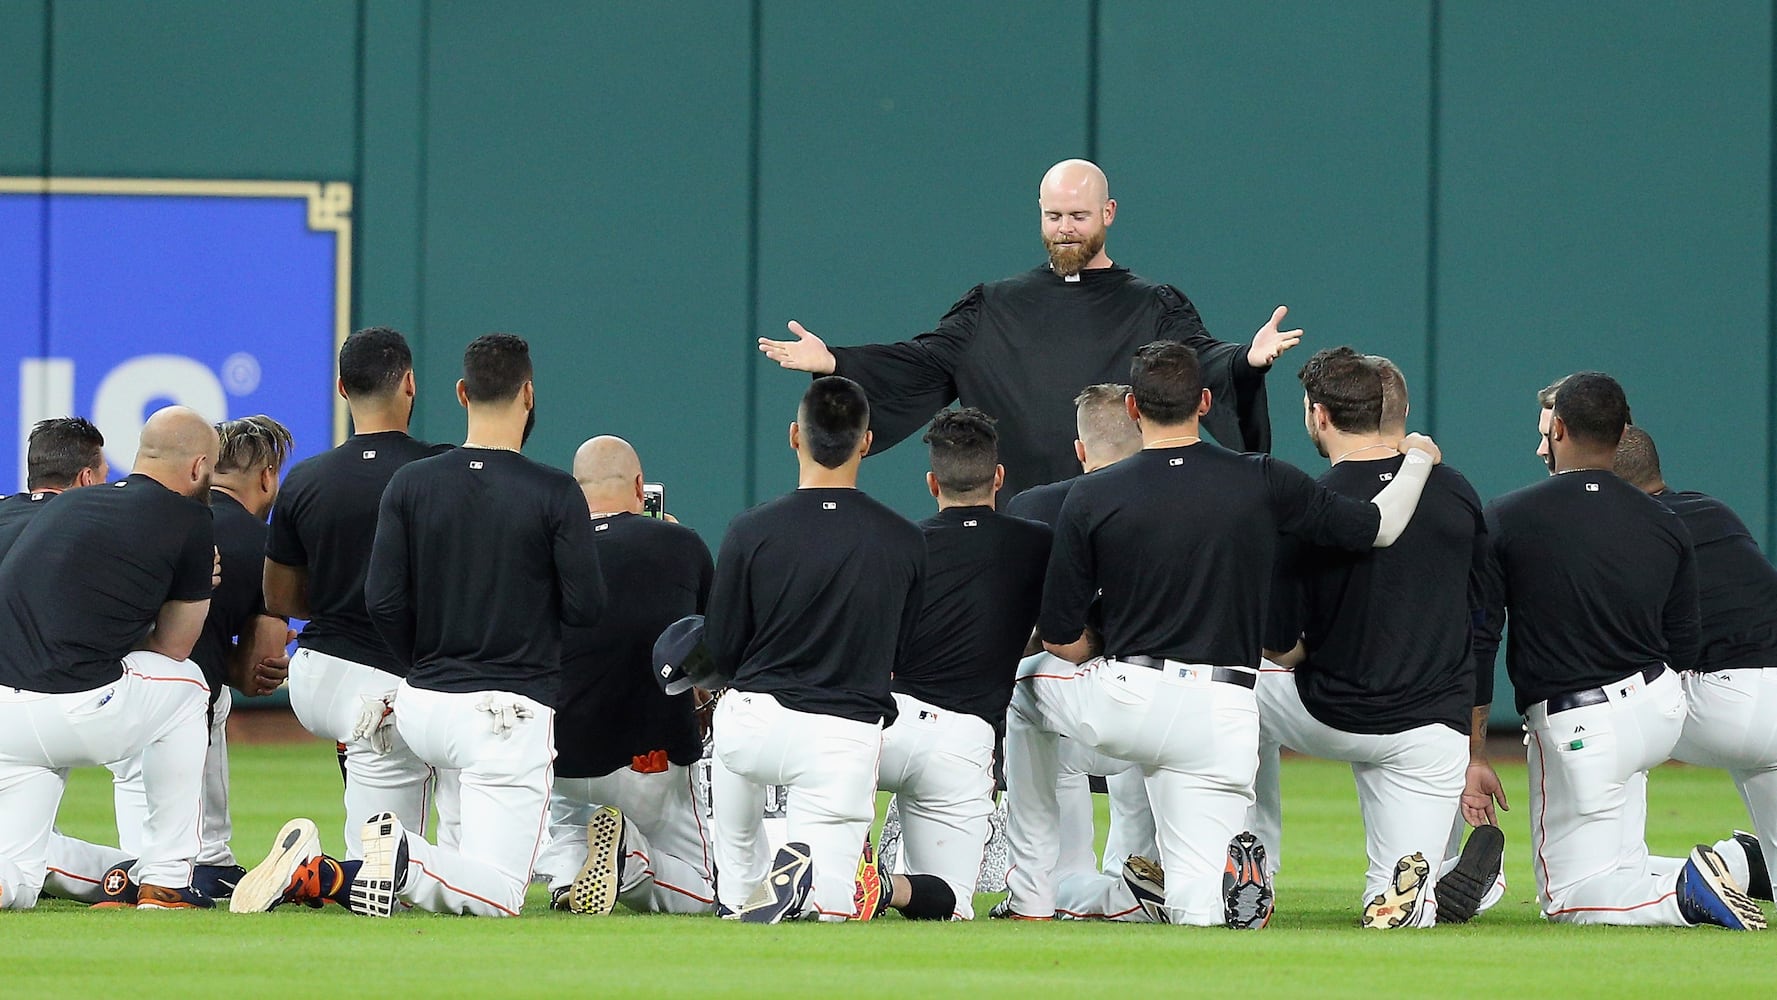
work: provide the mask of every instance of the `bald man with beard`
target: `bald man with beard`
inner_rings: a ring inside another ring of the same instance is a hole
[[[691,529],[643,514],[643,470],[635,449],[621,437],[597,436],[581,444],[572,466],[593,518],[593,542],[610,601],[593,627],[564,627],[554,779],[550,803],[550,845],[536,865],[550,879],[552,907],[582,914],[608,914],[618,902],[639,912],[704,913],[714,910],[713,869],[693,774],[703,746],[695,711],[702,693],[664,694],[652,675],[652,646],[674,620],[705,611],[714,565],[704,541]]]
[[[974,287],[949,310],[934,330],[897,344],[832,348],[795,320],[787,325],[795,340],[759,340],[760,351],[786,369],[849,377],[863,387],[871,403],[872,453],[884,451],[923,426],[952,400],[997,415],[1006,495],[1076,475],[1078,462],[1068,446],[1074,435],[1074,412],[1067,402],[1082,384],[1122,381],[1137,348],[1156,339],[1182,342],[1197,351],[1205,381],[1217,403],[1202,422],[1217,441],[1237,451],[1269,451],[1271,439],[1263,377],[1278,357],[1301,339],[1302,330],[1279,330],[1287,310],[1280,306],[1246,346],[1217,341],[1208,334],[1194,305],[1177,288],[1144,279],[1113,262],[1106,249],[1107,232],[1118,214],[1103,171],[1086,160],[1058,162],[1040,184],[1041,234],[1049,261],[1030,271]]]
[[[144,424],[133,473],[111,486],[71,491],[34,518],[0,564],[0,909],[33,908],[58,852],[119,853],[54,835],[52,826],[70,767],[107,764],[140,754],[147,799],[139,859],[116,871],[115,903],[147,909],[210,909],[213,901],[189,887],[197,853],[209,686],[190,657],[208,614],[216,560],[211,516],[206,503],[220,443],[210,422],[186,407],[160,409]]]

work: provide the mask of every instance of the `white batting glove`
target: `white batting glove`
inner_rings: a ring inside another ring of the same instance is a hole
[[[353,742],[366,742],[377,754],[387,754],[392,750],[394,739],[393,704],[388,696],[361,696],[362,707],[352,734]]]

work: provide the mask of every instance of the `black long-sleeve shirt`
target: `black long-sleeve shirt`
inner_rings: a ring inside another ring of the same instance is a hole
[[[1006,494],[1076,475],[1079,466],[1070,446],[1075,436],[1074,396],[1087,384],[1126,381],[1134,351],[1152,340],[1176,340],[1196,349],[1215,403],[1202,425],[1219,441],[1240,451],[1269,451],[1270,431],[1262,370],[1249,366],[1246,347],[1210,338],[1194,305],[1176,288],[1144,280],[1123,267],[1084,270],[1077,281],[1062,279],[1046,265],[971,289],[931,331],[897,344],[833,348],[837,373],[861,383],[870,400],[874,452],[884,451],[920,428],[954,399],[997,417]]]
[[[237,636],[253,631],[257,617],[265,613],[262,577],[267,525],[225,490],[211,490],[215,543],[221,562],[220,582],[213,591],[204,629],[190,655],[211,687],[212,704],[228,681],[228,660]]]
[[[382,493],[397,470],[408,463],[450,450],[451,446],[426,444],[398,430],[355,435],[338,446],[299,463],[287,473],[272,512],[264,556],[278,564],[307,570],[307,603],[311,616],[297,639],[301,647],[404,677],[409,664],[392,655],[371,621],[365,606],[365,582]]]
[[[0,498],[0,559],[4,559],[5,555],[30,521],[59,493],[50,491],[28,491]]]
[[[1719,499],[1696,491],[1665,491],[1654,497],[1676,514],[1689,532],[1694,547],[1700,617],[1700,644],[1693,668],[1701,671],[1777,667],[1777,572],[1737,514]]]
[[[1396,733],[1438,722],[1465,734],[1470,732],[1476,685],[1472,651],[1473,587],[1486,556],[1486,535],[1481,500],[1464,476],[1445,464],[1433,467],[1412,520],[1392,546],[1355,552],[1286,541],[1278,566],[1284,593],[1274,599],[1272,616],[1283,636],[1266,645],[1287,650],[1300,634],[1308,659],[1293,674],[1305,708],[1319,721],[1341,731],[1373,734]],[[1320,485],[1346,496],[1371,501],[1392,479],[1405,459],[1399,455],[1376,460],[1339,462],[1319,478]]]
[[[455,693],[502,691],[523,695],[553,708],[559,685],[562,627],[595,625],[607,598],[594,547],[586,500],[572,476],[506,450],[465,447],[407,464],[394,474],[383,494],[365,588],[367,610],[391,652],[410,667],[406,678],[413,687]]]
[[[1002,508],[1007,515],[1041,522],[1052,528],[1058,523],[1061,509],[1073,484],[1079,477],[1072,478],[1030,487],[1013,496]]]
[[[1155,656],[1202,664],[1258,667],[1280,531],[1328,546],[1363,552],[1375,543],[1381,511],[1374,505],[1330,492],[1299,470],[1269,456],[1239,454],[1204,441],[1192,446],[1146,450],[1077,480],[1063,505],[1047,572],[1040,624],[1043,640],[1055,644],[1069,644],[1080,637],[1094,593],[1102,592],[1104,651],[1109,654]]]
[[[888,725],[896,718],[890,676],[910,640],[921,608],[927,548],[918,527],[855,488],[808,488],[795,491],[742,513],[732,521],[720,549],[706,619],[706,642],[717,668],[735,690],[770,694],[791,710]]]
[[[1510,623],[1506,661],[1519,712],[1556,695],[1602,686],[1660,663],[1680,670],[1693,668],[1697,658],[1699,617],[1693,544],[1681,521],[1670,510],[1607,470],[1575,470],[1498,497],[1487,506],[1488,555],[1481,580],[1482,623],[1476,653],[1492,664],[1508,614]]]
[[[689,767],[701,757],[702,742],[690,692],[668,697],[652,676],[652,649],[661,632],[679,618],[705,612],[714,567],[707,547],[694,531],[680,525],[636,514],[620,513],[592,520],[593,549],[586,556],[595,561],[605,578],[609,602],[593,627],[567,627],[563,633],[562,680],[556,724],[556,773],[563,777],[599,777],[631,764],[635,757],[663,750],[671,763]]]
[[[1017,667],[1036,620],[1053,532],[1044,524],[997,513],[988,506],[950,507],[919,523],[928,548],[923,603],[914,635],[894,674],[893,689],[943,709],[974,714],[1000,729],[1011,698]]]
[[[175,493],[147,475],[133,474],[113,484],[71,490],[42,507],[0,562],[0,685],[41,693],[71,693],[93,690],[122,677],[122,659],[150,631],[164,603],[209,600],[215,535],[210,510],[197,500]]]

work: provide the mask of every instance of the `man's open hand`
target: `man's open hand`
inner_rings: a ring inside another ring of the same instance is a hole
[[[1268,323],[1255,334],[1247,356],[1250,365],[1255,368],[1266,368],[1273,364],[1283,353],[1297,345],[1304,335],[1303,329],[1279,330],[1280,325],[1287,314],[1287,307],[1279,305],[1276,309]]]
[[[792,320],[786,326],[796,339],[788,341],[775,341],[759,337],[758,345],[761,352],[784,368],[821,375],[830,375],[836,370],[836,359],[823,340],[805,328],[797,321]]]

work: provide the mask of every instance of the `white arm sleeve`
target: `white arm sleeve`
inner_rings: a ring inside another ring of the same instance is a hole
[[[1419,501],[1434,463],[1428,453],[1416,448],[1409,451],[1394,478],[1372,501],[1381,513],[1380,524],[1373,547],[1387,547],[1393,544],[1408,525]]]

